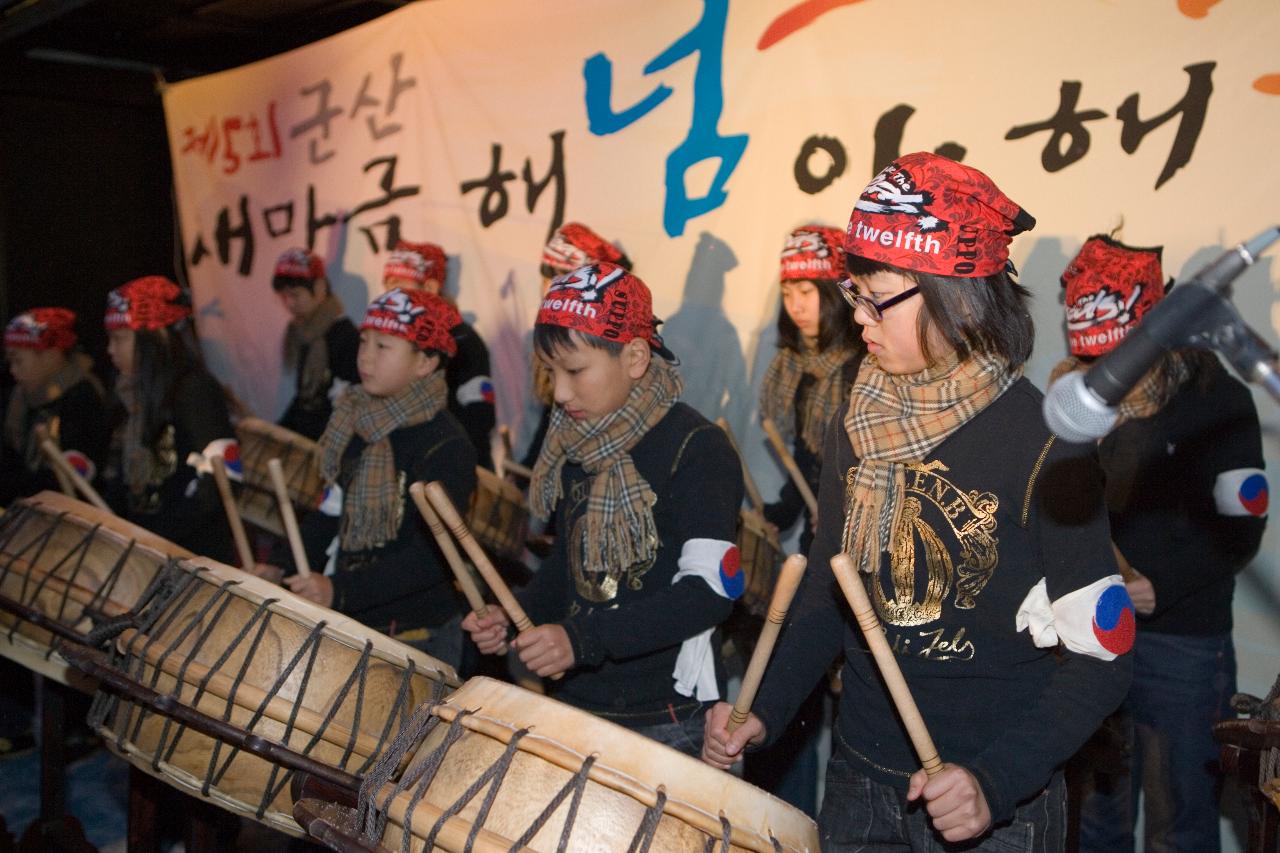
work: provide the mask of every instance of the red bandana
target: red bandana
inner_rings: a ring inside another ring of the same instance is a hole
[[[585,266],[556,278],[550,283],[536,318],[536,323],[559,326],[623,345],[636,337],[642,339],[665,356],[665,346],[657,333],[650,291],[641,280],[615,264],[602,262]]]
[[[289,248],[278,259],[275,267],[274,276],[309,280],[313,282],[325,276],[324,262],[318,255],[306,249],[300,248]]]
[[[104,323],[107,331],[125,328],[136,330],[157,330],[171,326],[190,317],[192,309],[184,293],[177,284],[163,276],[147,276],[129,282],[111,291],[108,295],[108,305]]]
[[[1163,298],[1166,290],[1161,267],[1162,247],[1146,248],[1129,247],[1103,235],[1095,235],[1088,240],[1062,273],[1061,282],[1065,289],[1065,311],[1070,354],[1077,356],[1101,356],[1116,347],[1151,308]]]
[[[4,347],[40,350],[70,350],[78,340],[75,331],[75,314],[68,309],[57,307],[44,307],[32,309],[16,316],[8,324],[5,330]]]
[[[984,173],[935,154],[922,152],[902,156],[881,171],[863,191],[851,215],[844,243],[845,252],[906,270],[950,277],[982,277],[995,274],[1005,267],[1011,237],[1034,226],[1036,220],[1014,203]]]
[[[426,272],[427,264],[424,258],[415,251],[403,250],[397,250],[390,253],[383,272],[383,280],[394,279],[400,279],[412,281],[419,285],[423,284],[427,277]]]
[[[387,267],[384,271],[384,278],[393,275],[400,275],[420,283],[430,279],[443,283],[447,277],[448,261],[444,250],[441,246],[431,243],[417,243],[400,239],[397,243],[391,258],[395,258],[397,253],[406,252],[417,254],[423,262],[423,271],[420,278],[414,272],[391,272],[392,261],[388,262]]]
[[[556,275],[562,275],[591,263],[603,262],[615,264],[622,258],[622,253],[612,244],[586,226],[575,222],[562,224],[545,245],[542,256],[542,264],[552,269]]]
[[[378,297],[370,304],[360,328],[403,338],[421,350],[434,350],[453,356],[457,351],[457,345],[450,331],[463,321],[456,308],[439,296],[420,290],[393,288]]]
[[[808,225],[794,230],[789,237],[781,254],[781,265],[780,282],[806,280],[812,281],[837,280],[845,275],[844,252],[842,245],[843,234],[839,229],[818,225]]]

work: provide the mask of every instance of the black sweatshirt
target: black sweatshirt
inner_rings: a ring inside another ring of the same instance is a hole
[[[466,605],[454,589],[452,573],[406,489],[416,481],[441,481],[458,511],[465,516],[476,482],[476,457],[464,431],[451,414],[443,410],[428,422],[395,430],[389,435],[398,475],[400,527],[396,538],[380,547],[357,552],[339,551],[334,575],[330,576],[334,589],[332,608],[384,633],[393,634],[407,629],[438,626],[463,610]],[[312,571],[322,571],[328,560],[326,551],[339,530],[340,519],[315,510],[300,522],[301,533]],[[346,490],[366,443],[356,434],[345,451],[337,483],[343,488],[343,504],[352,498]],[[292,573],[293,562],[286,545],[278,542],[271,561]]]
[[[39,406],[28,408],[23,426],[24,444],[19,447],[8,446],[7,439],[0,451],[0,506],[6,506],[14,499],[33,495],[43,490],[59,490],[59,483],[47,461],[35,445],[34,426],[44,425],[57,445],[64,451],[79,451],[92,461],[100,473],[106,461],[109,433],[104,400],[92,381],[85,379],[65,389],[58,397]],[[10,398],[11,406],[14,396],[24,393],[15,387]]]
[[[885,553],[878,582],[868,584],[890,644],[943,760],[966,767],[978,778],[995,821],[1008,820],[1016,804],[1036,794],[1122,700],[1130,681],[1130,655],[1108,662],[1078,653],[1037,647],[1014,623],[1019,607],[1043,577],[1051,601],[1116,573],[1103,502],[1101,473],[1092,449],[1053,440],[1041,418],[1041,393],[1023,378],[907,472],[902,523],[910,525],[913,549],[897,580],[909,588],[895,593],[893,560]],[[907,779],[920,765],[828,564],[841,547],[847,477],[858,463],[844,429],[828,429],[819,499],[820,521],[809,564],[753,709],[762,719],[772,742],[841,651],[846,655],[836,737],[863,774],[905,791]],[[932,594],[925,587],[931,571],[946,584]],[[906,605],[893,609],[880,595]]]
[[[479,464],[488,469],[493,467],[490,445],[490,436],[496,424],[494,388],[490,374],[490,359],[488,349],[474,328],[463,321],[450,331],[457,345],[457,353],[450,360],[445,369],[446,381],[449,389],[448,408],[462,426],[474,447]]]
[[[675,692],[673,673],[681,642],[725,621],[734,603],[713,591],[702,579],[687,577],[672,585],[685,541],[697,538],[734,542],[743,492],[740,463],[724,433],[687,405],[679,402],[630,450],[635,466],[657,495],[653,511],[660,541],[653,565],[617,574],[616,595],[600,602],[582,594],[587,588],[604,586],[604,567],[571,567],[567,545],[573,538],[570,532],[585,513],[591,479],[580,466],[566,463],[562,473],[562,497],[553,516],[556,546],[519,598],[534,624],[557,622],[565,627],[572,645],[576,664],[560,681],[547,682],[555,698],[632,728],[670,721],[670,708],[697,701]],[[717,677],[723,696],[725,676],[718,668]]]
[[[351,320],[344,316],[336,319],[326,331],[324,337],[327,350],[328,374],[322,388],[314,398],[304,399],[301,395],[301,369],[297,371],[295,396],[280,421],[280,425],[315,441],[321,436],[333,411],[330,393],[335,379],[347,383],[358,383],[357,357],[359,342],[359,334]],[[298,354],[298,366],[305,364],[309,347],[304,345]]]
[[[201,453],[215,440],[235,437],[222,388],[205,369],[197,366],[175,381],[171,423],[164,428],[153,447],[155,462],[151,481],[140,496],[131,494],[121,479],[118,454],[114,454],[104,478],[107,486],[105,498],[126,519],[197,554],[230,564],[235,560],[228,523],[212,477],[201,477],[187,461],[190,453]]]
[[[1151,417],[1128,421],[1111,432],[1100,444],[1100,458],[1107,477],[1107,498],[1114,542],[1133,567],[1151,580],[1156,600],[1154,613],[1138,617],[1139,630],[1178,635],[1217,635],[1231,632],[1234,577],[1257,552],[1265,529],[1265,517],[1251,513],[1241,500],[1234,481],[1257,477],[1246,488],[1256,512],[1265,513],[1265,497],[1260,504],[1256,497],[1264,466],[1258,417],[1249,391],[1213,359],[1181,386],[1168,404]],[[1215,484],[1225,492],[1215,502]]]

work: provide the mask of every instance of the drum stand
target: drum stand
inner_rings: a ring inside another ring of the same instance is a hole
[[[1280,721],[1256,719],[1234,719],[1220,722],[1214,725],[1214,737],[1221,744],[1220,757],[1223,772],[1239,782],[1248,819],[1247,853],[1277,853],[1280,849],[1280,810],[1260,789],[1261,773],[1264,755],[1280,749]]]

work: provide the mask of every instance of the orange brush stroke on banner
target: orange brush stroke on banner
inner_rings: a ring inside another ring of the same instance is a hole
[[[1178,0],[1178,8],[1181,13],[1188,17],[1197,19],[1206,17],[1210,8],[1220,2],[1220,0]]]
[[[1273,95],[1280,95],[1280,72],[1273,74],[1268,74],[1257,78],[1253,83],[1253,88],[1262,93]]]
[[[799,3],[782,13],[771,22],[757,43],[757,50],[762,51],[813,22],[817,18],[834,9],[859,2],[862,0],[806,0],[806,2]]]

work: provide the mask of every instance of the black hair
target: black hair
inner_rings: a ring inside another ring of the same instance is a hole
[[[314,293],[315,284],[324,277],[313,279],[308,277],[281,275],[274,275],[272,281],[272,287],[274,291],[279,292],[287,288],[304,288],[309,292]]]
[[[835,279],[812,279],[819,295],[819,331],[817,345],[819,353],[835,346],[857,350],[863,347],[859,329],[853,317],[852,309],[840,294]],[[777,321],[778,348],[791,350],[798,353],[803,352],[802,336],[798,328],[787,313],[784,305],[780,305]]]
[[[144,444],[155,445],[165,427],[174,422],[174,400],[179,383],[191,372],[204,370],[204,365],[190,320],[184,320],[176,325],[157,330],[136,330],[133,361],[142,408]]]
[[[581,344],[604,351],[616,358],[620,356],[625,344],[553,324],[539,323],[534,326],[533,341],[535,352],[547,358],[553,357],[556,351],[561,349],[574,350]]]
[[[440,360],[436,370],[444,370],[449,364],[453,357],[443,351],[436,349],[427,348],[418,350],[428,357],[435,356]]]
[[[632,260],[622,251],[618,249],[620,257],[612,263],[634,274],[634,268]],[[564,274],[550,265],[543,262],[540,268],[540,275],[545,278],[552,279]]]
[[[846,268],[851,276],[862,277],[885,271],[905,275],[919,287],[926,309],[919,314],[918,336],[925,361],[932,364],[935,359],[929,348],[929,330],[931,326],[964,360],[976,351],[1003,358],[1012,369],[1023,365],[1030,356],[1034,342],[1034,324],[1026,304],[1031,294],[1005,270],[983,277],[968,278],[943,276],[906,270],[849,253],[846,258]]]

